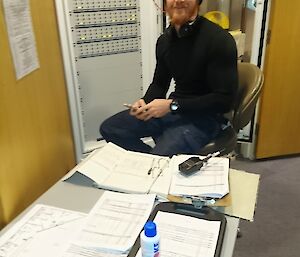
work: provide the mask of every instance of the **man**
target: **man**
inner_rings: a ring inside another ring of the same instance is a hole
[[[158,39],[156,49],[156,57],[157,61],[153,80],[143,98],[136,101],[130,109],[119,113],[105,120],[100,128],[100,132],[106,141],[114,143],[128,150],[143,152],[166,156],[182,153],[195,154],[212,139],[218,135],[224,122],[223,114],[231,110],[235,97],[238,82],[237,73],[237,55],[235,42],[229,33],[217,25],[198,15],[200,5],[203,0],[165,0],[165,10],[170,19],[171,24]],[[142,142],[141,138],[150,136],[154,139],[155,144],[154,149]],[[166,98],[172,77],[175,81],[175,90]]]

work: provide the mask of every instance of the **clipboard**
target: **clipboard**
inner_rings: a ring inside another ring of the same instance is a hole
[[[170,213],[174,213],[197,218],[202,219],[214,221],[220,221],[220,226],[218,238],[216,247],[214,257],[219,257],[221,253],[223,240],[225,232],[226,224],[226,218],[224,214],[219,213],[211,208],[205,206],[200,209],[195,208],[193,205],[189,204],[178,203],[172,202],[164,202],[157,205],[151,213],[149,219],[153,221],[158,211],[166,212]],[[128,255],[128,257],[135,257],[140,247],[140,236],[138,236],[131,250]]]

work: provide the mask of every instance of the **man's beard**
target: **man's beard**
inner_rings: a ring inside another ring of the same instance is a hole
[[[172,7],[166,7],[166,11],[170,18],[170,21],[172,25],[176,25],[180,26],[186,23],[191,20],[192,15],[198,11],[198,5],[196,4],[191,8],[187,8],[179,9]]]

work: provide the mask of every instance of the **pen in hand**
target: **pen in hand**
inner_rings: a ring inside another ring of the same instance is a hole
[[[131,109],[133,107],[132,104],[125,103],[122,105],[129,109]]]
[[[133,104],[124,103],[123,106],[133,111],[136,111],[137,109],[138,108],[132,105]]]

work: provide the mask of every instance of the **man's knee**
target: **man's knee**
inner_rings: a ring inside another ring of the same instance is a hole
[[[99,131],[102,136],[104,136],[106,130],[105,125],[103,122],[101,125],[100,123]]]
[[[107,131],[109,131],[106,120],[103,122],[102,121],[102,125],[101,123],[99,129],[100,134],[105,140],[109,140],[108,137],[109,137]]]
[[[115,125],[114,126],[114,122],[115,124],[114,117],[112,116],[103,121],[100,125],[99,131],[102,136],[106,139],[108,139],[109,135],[113,133]]]
[[[111,135],[116,134],[122,133],[122,132],[124,129],[124,124],[126,124],[129,116],[129,113],[125,111],[122,111],[104,120],[100,126],[99,130],[101,134],[105,139]]]

